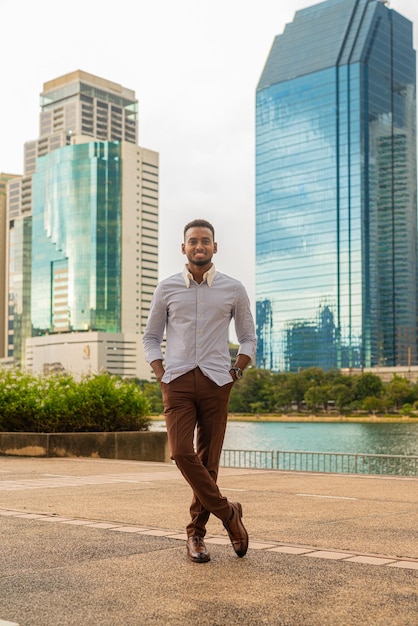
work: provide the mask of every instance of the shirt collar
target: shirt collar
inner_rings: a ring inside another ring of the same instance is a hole
[[[211,267],[207,272],[204,273],[203,278],[204,282],[206,280],[208,286],[211,287],[214,278],[216,273],[215,265],[213,263]],[[182,274],[185,281],[186,287],[189,288],[190,286],[190,282],[193,278],[192,273],[188,270],[187,265],[185,265]]]

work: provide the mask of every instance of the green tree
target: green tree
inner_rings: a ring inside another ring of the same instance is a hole
[[[415,414],[414,407],[409,403],[405,403],[400,410],[400,413],[405,416],[416,417],[416,412]]]
[[[368,396],[362,400],[360,404],[360,407],[365,410],[370,414],[374,415],[379,412],[383,412],[385,407],[384,406],[384,400],[376,396]]]
[[[301,371],[297,374],[305,384],[307,389],[308,388],[314,385],[321,385],[325,382],[326,378],[325,372],[320,368],[316,367],[311,367]]]
[[[343,384],[349,387],[353,386],[352,385],[352,378],[343,374],[338,370],[329,370],[324,373],[324,379],[328,385],[334,385]]]
[[[331,399],[330,394],[330,387],[326,385],[313,385],[305,392],[305,401],[307,406],[310,410],[327,409],[328,403]]]
[[[300,412],[303,400],[304,401],[306,392],[309,387],[309,381],[306,377],[299,374],[293,373],[289,373],[287,377],[287,387],[289,391],[291,398],[291,402],[295,402],[297,404],[297,408]]]
[[[255,407],[257,412],[271,412],[274,408],[273,382],[274,378],[273,373],[268,370],[254,368],[250,368],[245,371],[244,377],[236,383],[232,387],[229,405],[229,411],[239,413],[249,413],[254,412]]]
[[[137,381],[140,386],[145,398],[148,400],[150,407],[150,413],[160,415],[164,410],[162,397],[161,388],[160,384],[156,381],[152,381],[140,380],[142,381]]]
[[[418,383],[414,383],[412,384],[411,385],[411,391],[413,399],[412,403],[415,404],[417,401],[418,403]]]
[[[367,372],[355,377],[354,390],[355,398],[358,400],[362,400],[367,397],[372,396],[380,397],[383,394],[384,386],[382,381],[377,375]]]
[[[393,407],[397,411],[404,403],[412,403],[414,400],[414,392],[408,380],[396,375],[395,375],[391,381],[385,386],[385,397],[387,408]]]
[[[330,399],[334,401],[337,409],[342,413],[350,404],[354,400],[354,395],[352,387],[350,384],[346,384],[342,382],[337,382],[334,384],[329,386],[329,393]]]
[[[291,406],[293,400],[297,397],[296,388],[293,384],[293,380],[298,376],[292,373],[283,373],[274,375],[273,386],[274,408],[275,412],[282,410],[287,411]],[[303,394],[302,392],[300,402],[303,400]]]

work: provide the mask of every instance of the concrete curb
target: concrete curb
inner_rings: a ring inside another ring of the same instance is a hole
[[[73,457],[100,458],[160,462],[170,462],[170,455],[167,436],[166,432],[135,431],[131,432],[68,433],[0,433],[0,455],[7,456],[52,457]]]

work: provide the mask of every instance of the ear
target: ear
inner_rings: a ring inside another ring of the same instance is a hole
[[[217,242],[214,242],[214,253],[217,253]]]
[[[182,254],[186,254],[185,245],[183,242],[181,245],[181,248]]]

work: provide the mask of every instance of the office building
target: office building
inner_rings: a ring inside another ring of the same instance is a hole
[[[19,176],[15,174],[0,173],[0,359],[6,358],[7,332],[6,296],[7,290],[7,278],[8,274],[7,269],[7,234],[8,230],[7,226],[8,222],[7,217],[7,189],[8,181]]]
[[[7,234],[7,206],[6,202],[7,198],[7,187],[8,175],[0,172],[0,359],[5,359],[6,339],[7,334],[6,329],[6,289],[7,279],[6,264],[7,254],[6,250]]]
[[[42,342],[31,343],[31,355],[26,353],[26,339],[61,333],[81,333],[90,332],[141,335],[147,320],[152,295],[158,280],[158,153],[137,145],[138,131],[137,101],[134,92],[115,83],[78,70],[44,84],[41,96],[40,137],[25,144],[24,175],[9,184],[9,339],[8,354],[14,356],[16,364],[32,366],[34,349],[41,350]]]
[[[257,87],[256,104],[256,318],[258,338],[257,366],[279,371],[294,371],[313,366],[327,369],[384,366],[407,366],[417,362],[417,184],[416,161],[416,64],[411,22],[379,0],[328,0],[297,12],[282,34],[275,38]]]
[[[78,380],[85,376],[105,371],[110,374],[132,379],[149,379],[149,367],[145,360],[145,356],[141,338],[138,334],[86,331],[88,332],[57,333],[29,338],[26,343],[26,369],[35,375],[46,375],[60,373],[68,373]]]

